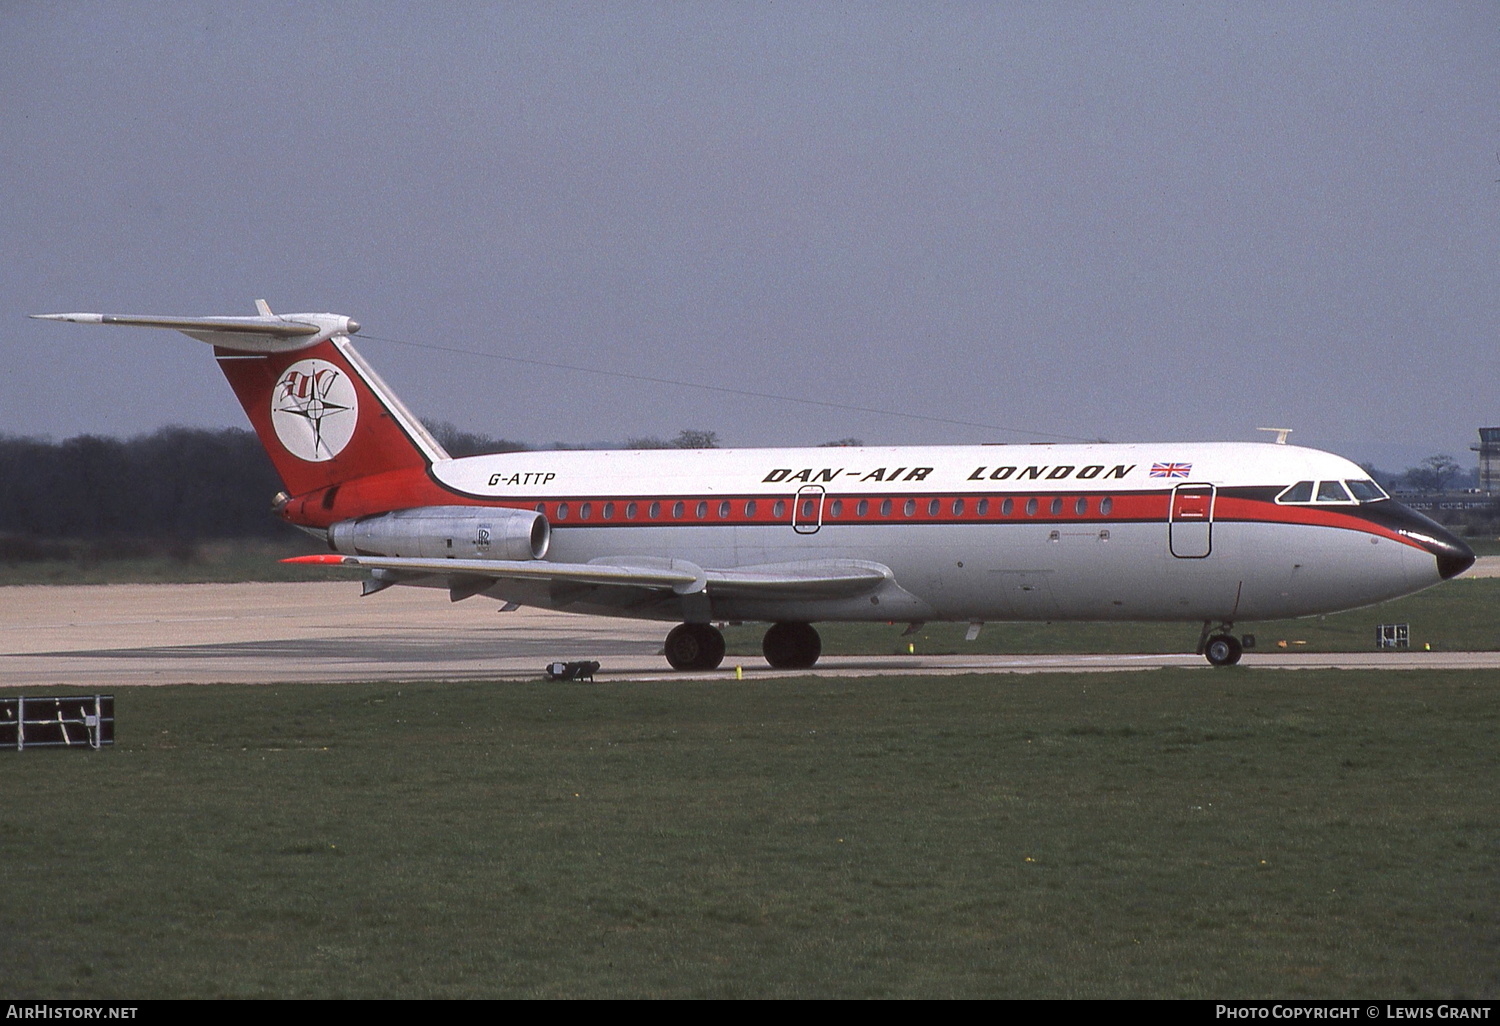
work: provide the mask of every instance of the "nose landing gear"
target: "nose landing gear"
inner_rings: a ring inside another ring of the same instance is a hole
[[[1205,621],[1198,645],[1197,651],[1206,657],[1210,664],[1216,667],[1236,665],[1244,652],[1241,640],[1229,633],[1233,625],[1226,621],[1215,630],[1211,626],[1212,621]]]
[[[1239,662],[1242,654],[1242,646],[1240,641],[1232,635],[1223,634],[1214,636],[1208,639],[1203,653],[1209,662],[1216,667],[1233,665]]]

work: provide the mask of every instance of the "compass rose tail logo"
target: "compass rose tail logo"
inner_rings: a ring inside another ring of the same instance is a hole
[[[353,436],[358,420],[358,395],[348,375],[325,360],[307,359],[293,364],[280,374],[272,393],[270,405],[272,422],[278,439],[288,452],[302,460],[320,462],[332,459],[345,449]]]

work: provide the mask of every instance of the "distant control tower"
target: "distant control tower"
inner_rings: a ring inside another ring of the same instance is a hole
[[[1482,492],[1493,495],[1500,490],[1500,427],[1479,427],[1480,444],[1469,448],[1479,454],[1479,485]]]

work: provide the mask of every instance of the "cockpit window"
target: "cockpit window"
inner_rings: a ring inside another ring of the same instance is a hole
[[[1372,502],[1387,499],[1388,495],[1372,480],[1365,479],[1361,480],[1352,480],[1345,482],[1357,501],[1362,502]]]
[[[1279,503],[1306,503],[1312,501],[1314,485],[1313,481],[1301,481],[1291,486],[1280,494],[1275,500]]]
[[[1315,481],[1301,481],[1285,489],[1275,500],[1281,504],[1339,504],[1346,505],[1384,500],[1389,497],[1372,480],[1359,479],[1342,482],[1334,480]]]

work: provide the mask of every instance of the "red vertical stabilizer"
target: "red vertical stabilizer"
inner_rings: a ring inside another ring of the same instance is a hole
[[[249,352],[215,345],[215,357],[265,447],[290,496],[296,497],[360,478],[395,470],[419,469],[447,456],[441,447],[357,353],[345,335],[335,335],[306,348],[280,352]]]

